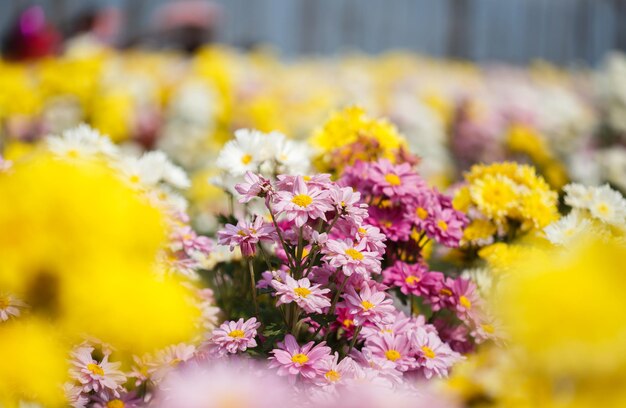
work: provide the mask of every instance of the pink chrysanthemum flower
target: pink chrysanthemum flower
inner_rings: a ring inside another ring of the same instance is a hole
[[[403,311],[397,311],[394,316],[394,320],[386,324],[379,323],[366,326],[363,327],[360,333],[361,337],[368,339],[369,337],[380,336],[384,334],[395,334],[393,335],[405,334],[412,330],[416,329],[417,327],[425,325],[425,319],[423,315],[420,315],[416,317],[408,317]]]
[[[293,220],[297,227],[301,227],[310,219],[321,219],[326,221],[325,212],[333,210],[328,190],[323,190],[314,186],[307,186],[302,177],[297,176],[293,186],[292,191],[280,191],[274,197],[275,204],[274,209],[278,214],[284,214],[287,220]]]
[[[322,369],[323,375],[316,378],[315,383],[323,387],[334,387],[342,384],[354,374],[355,366],[356,364],[352,358],[346,357],[339,361],[339,355],[336,351],[334,355],[328,356],[328,358],[323,359],[320,365]]]
[[[367,217],[367,205],[363,203],[360,203],[361,195],[359,192],[355,192],[352,187],[336,187],[330,190],[330,197],[333,204],[339,213],[340,214],[350,220],[356,225],[360,225],[365,217]]]
[[[249,348],[253,348],[257,346],[255,338],[257,334],[257,329],[261,326],[254,317],[246,321],[242,317],[237,321],[228,321],[223,323],[220,327],[213,331],[211,342],[218,347],[218,353],[223,354],[228,353],[235,354],[238,352],[244,352]]]
[[[404,372],[416,367],[416,360],[413,356],[411,348],[411,342],[409,336],[405,334],[397,334],[385,333],[381,335],[368,337],[365,347],[373,353],[371,354],[381,359],[385,359],[393,363],[395,368],[399,371]]]
[[[404,210],[399,207],[384,208],[374,207],[370,207],[369,218],[367,218],[367,222],[380,228],[381,230],[389,241],[404,241],[408,240],[411,233],[412,227],[411,220],[407,218]]]
[[[454,279],[450,288],[453,294],[449,298],[449,302],[451,303],[459,318],[467,322],[477,319],[481,309],[480,307],[482,302],[477,290],[476,284],[469,279],[467,279],[461,277]]]
[[[171,237],[170,249],[177,251],[183,250],[188,255],[192,257],[194,253],[199,252],[208,254],[211,250],[213,246],[212,242],[208,237],[202,236],[198,236],[192,228],[188,226],[183,226],[183,227],[175,229]]]
[[[468,225],[468,220],[462,212],[452,209],[446,208],[441,209],[437,209],[429,220],[425,225],[425,229],[429,237],[448,247],[458,247],[463,235],[463,229]]]
[[[432,292],[440,282],[440,276],[429,272],[426,265],[420,263],[414,264],[409,264],[402,261],[396,261],[391,267],[387,268],[383,271],[383,283],[400,288],[401,292],[406,295],[425,296]]]
[[[235,190],[243,196],[239,200],[240,203],[246,203],[257,197],[266,197],[273,193],[272,186],[270,180],[262,176],[249,171],[247,171],[244,176],[245,182],[236,185]]]
[[[328,240],[322,251],[325,254],[324,259],[330,267],[341,268],[345,276],[350,276],[355,273],[367,279],[373,274],[378,274],[381,270],[379,254],[367,250],[367,245],[366,241],[361,241],[355,245],[348,240]]]
[[[402,373],[396,369],[396,364],[386,358],[382,358],[373,354],[372,350],[366,347],[361,350],[353,350],[351,354],[356,363],[354,377],[357,382],[366,381],[366,384],[375,385],[383,385],[387,387],[392,387],[401,384],[402,380]]]
[[[112,363],[108,361],[109,355],[105,354],[102,361],[97,361],[92,357],[93,347],[85,346],[80,346],[71,353],[72,361],[71,359],[72,367],[70,370],[70,375],[81,384],[83,393],[87,393],[93,391],[98,394],[105,395],[109,393],[114,396],[119,396],[121,385],[125,383],[127,379],[125,374],[118,369],[122,363],[118,362]]]
[[[427,188],[423,188],[418,195],[414,196],[412,202],[406,208],[409,212],[405,215],[412,220],[419,230],[425,230],[426,223],[430,221],[434,213],[440,206],[439,200],[432,190]]]
[[[461,355],[453,350],[445,343],[441,340],[437,333],[419,327],[412,335],[412,345],[417,356],[418,364],[421,369],[424,376],[428,379],[435,375],[441,378],[446,377],[451,366],[463,359]]]
[[[365,247],[367,251],[374,252],[382,256],[385,252],[386,244],[385,246],[386,236],[382,233],[381,233],[379,228],[371,225],[363,224],[358,228],[357,233],[357,240],[360,242],[365,242]]]
[[[83,386],[78,386],[71,382],[67,382],[63,384],[63,390],[69,406],[76,408],[82,408],[86,407],[89,402],[89,398],[83,393]]]
[[[354,287],[349,287],[343,297],[344,301],[343,306],[347,308],[356,326],[361,326],[367,323],[381,323],[385,324],[393,321],[396,310],[393,305],[393,300],[387,297],[387,293],[370,286],[367,282],[363,282],[358,293]]]
[[[370,167],[370,173],[369,177],[374,184],[373,189],[373,194],[383,194],[391,198],[400,198],[417,194],[421,188],[425,186],[424,182],[408,163],[404,163],[396,165],[391,164],[388,160],[379,160]]]
[[[437,333],[442,341],[449,345],[452,350],[463,354],[471,353],[475,348],[475,344],[470,337],[470,329],[464,324],[452,324],[448,321],[443,319],[436,319],[434,323]]]
[[[240,219],[237,225],[227,224],[223,230],[217,231],[219,245],[229,245],[231,251],[237,246],[241,247],[242,254],[247,257],[253,256],[256,252],[256,244],[262,241],[266,241],[273,242],[276,238],[276,234],[274,226],[264,221],[262,217],[256,217],[252,224]]]
[[[273,357],[270,357],[270,368],[277,368],[278,375],[283,376],[288,376],[291,382],[295,382],[298,377],[301,376],[306,379],[311,380],[324,375],[324,360],[330,357],[331,349],[323,342],[317,345],[313,342],[310,342],[301,347],[297,343],[294,336],[290,334],[285,337],[284,342],[278,344],[279,348],[272,350]]]
[[[117,397],[105,396],[107,397],[98,396],[93,397],[93,405],[89,405],[94,408],[136,408],[144,406],[143,398],[137,396],[136,392],[126,392]]]
[[[285,304],[295,302],[308,313],[322,313],[322,308],[330,307],[331,303],[325,295],[330,292],[330,289],[321,289],[319,285],[311,285],[309,278],[303,278],[297,281],[287,274],[284,283],[274,280],[271,284],[276,291],[276,295],[280,297],[277,302],[277,305]]]
[[[13,317],[18,317],[21,313],[20,309],[26,307],[26,304],[19,299],[12,295],[6,294],[0,294],[0,321],[6,321]]]
[[[290,175],[278,175],[276,185],[278,189],[288,191],[293,190],[294,186],[297,182],[297,178],[301,177],[308,187],[316,187],[322,189],[330,189],[333,185],[330,174],[321,173],[323,174],[306,175],[302,176]]]
[[[286,282],[287,271],[280,269],[282,270],[278,270],[266,271],[262,272],[261,278],[256,285],[258,289],[266,289],[272,286],[272,281],[276,281],[282,283]]]
[[[154,360],[149,363],[150,368],[149,371],[151,380],[160,381],[170,372],[180,365],[192,359],[196,353],[196,347],[185,343],[181,343],[176,345],[171,345],[157,352]]]

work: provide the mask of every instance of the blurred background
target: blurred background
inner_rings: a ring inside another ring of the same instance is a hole
[[[598,64],[608,50],[626,50],[626,0],[314,0],[216,0],[212,1],[144,0],[0,0],[0,24],[5,54],[20,46],[16,31],[19,25],[19,15],[30,6],[40,6],[38,18],[45,19],[47,30],[35,41],[40,48],[52,47],[58,40],[88,30],[96,31],[103,40],[122,46],[141,44],[162,47],[184,45],[192,49],[196,42],[206,40],[217,41],[240,47],[248,47],[261,43],[271,44],[285,56],[308,54],[333,54],[348,50],[376,53],[398,48],[438,57],[462,58],[477,61],[497,61],[520,64],[540,59],[560,64]]]

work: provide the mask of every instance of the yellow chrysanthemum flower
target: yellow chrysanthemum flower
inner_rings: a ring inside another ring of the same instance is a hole
[[[514,208],[519,203],[520,193],[517,185],[509,178],[500,174],[494,175],[489,174],[484,177],[471,184],[469,189],[472,200],[480,212],[493,219],[500,220],[505,217],[510,210]]]
[[[52,358],[65,359],[70,346],[88,335],[113,345],[123,352],[143,353],[174,343],[190,340],[195,334],[200,313],[191,299],[193,293],[174,278],[156,275],[156,255],[165,242],[165,225],[162,213],[129,187],[104,163],[84,161],[67,162],[39,153],[16,163],[11,172],[0,174],[0,196],[12,198],[0,201],[0,263],[0,287],[22,299],[28,306],[28,319],[39,318],[51,323],[43,329],[40,325],[28,330],[46,331],[44,337],[61,344],[43,352],[46,346],[25,336],[20,351],[42,359]],[[0,370],[0,384],[11,384],[15,391],[28,399],[47,400],[61,384],[55,380],[66,375],[64,365],[52,364],[47,374],[46,386],[11,371]],[[14,342],[21,331],[5,324],[0,326],[0,339]],[[13,361],[14,349],[0,346],[0,362]],[[13,398],[4,391],[0,385],[0,398]],[[45,354],[62,352],[62,356],[49,356]]]
[[[351,149],[342,152],[341,149],[349,146],[358,141],[362,141],[364,146],[369,143],[375,151],[361,152],[372,157],[358,157],[359,159],[374,160],[381,158],[386,158],[393,161],[398,149],[406,145],[404,138],[399,134],[395,126],[383,119],[373,119],[367,116],[361,107],[352,106],[332,115],[322,128],[318,129],[309,140],[312,145],[320,151],[320,160],[316,162],[325,170],[337,170],[329,168],[333,153],[342,155],[342,164],[346,165],[354,162],[356,152]]]
[[[538,175],[533,167],[510,162],[487,165],[474,165],[464,177],[469,183],[457,191],[453,203],[455,207],[467,213],[475,220],[487,221],[493,223],[494,227],[490,229],[495,234],[506,235],[513,239],[519,230],[523,232],[529,232],[541,229],[558,219],[558,195],[550,187],[542,177]],[[468,237],[477,232],[479,224],[475,224],[474,228],[470,226]],[[484,236],[482,241],[486,243],[488,237]],[[482,229],[485,234],[488,230]]]

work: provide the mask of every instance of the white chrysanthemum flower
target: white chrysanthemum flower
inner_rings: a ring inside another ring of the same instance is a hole
[[[565,203],[570,206],[574,208],[585,209],[589,209],[593,196],[593,187],[589,187],[576,183],[567,184],[563,189],[566,194],[565,199]]]
[[[574,210],[566,216],[544,228],[544,232],[547,239],[552,243],[556,245],[566,245],[572,242],[583,233],[588,232],[591,227],[590,221],[583,216],[578,210]]]
[[[72,159],[87,158],[100,154],[112,157],[118,153],[118,148],[111,142],[109,138],[100,134],[99,132],[84,124],[78,125],[78,127],[64,131],[61,136],[48,136],[46,140],[49,150],[56,155],[60,157]]]
[[[139,186],[156,186],[159,182],[164,182],[178,188],[185,188],[189,186],[190,182],[184,170],[171,163],[165,154],[160,151],[153,151],[143,154],[140,158],[130,157],[123,158],[119,163],[119,169],[132,185]]]
[[[619,226],[624,226],[626,223],[626,201],[620,193],[614,190],[607,184],[593,189],[593,196],[589,208],[592,215],[599,220],[608,224]]]
[[[155,188],[148,191],[147,196],[151,203],[156,206],[172,212],[185,213],[188,207],[188,201],[183,197],[165,186],[160,186],[159,188]]]
[[[494,285],[493,277],[491,273],[488,269],[482,268],[473,268],[469,269],[466,269],[462,272],[461,277],[473,281],[476,285],[482,297],[486,297],[491,294],[491,291]]]
[[[160,174],[159,181],[163,181],[175,187],[182,189],[189,187],[191,183],[190,182],[185,171],[181,168],[175,165],[167,158],[166,154],[160,151],[153,151],[144,154],[139,160],[144,168],[152,168],[156,174]]]
[[[267,145],[270,147],[277,166],[274,172],[284,174],[299,175],[308,173],[310,169],[310,149],[305,143],[288,140],[284,135],[273,131],[269,136],[275,140]],[[275,136],[271,135],[278,135],[281,137]]]
[[[159,181],[161,179],[162,169],[158,169],[148,166],[149,162],[144,161],[139,158],[133,157],[124,157],[119,161],[118,166],[120,171],[125,179],[132,185],[138,187],[155,186]]]
[[[247,171],[257,171],[260,164],[267,159],[266,155],[267,147],[266,149],[267,140],[266,135],[256,130],[240,129],[235,132],[235,139],[228,142],[221,151],[216,162],[217,166],[231,175],[236,176],[241,176]]]

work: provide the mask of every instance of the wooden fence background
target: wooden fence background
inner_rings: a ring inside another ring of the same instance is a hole
[[[524,63],[539,58],[562,64],[597,64],[607,52],[614,49],[626,50],[626,0],[213,0],[222,7],[224,18],[219,29],[219,40],[233,44],[256,42],[272,43],[287,56],[303,54],[333,54],[349,48],[375,53],[395,48],[402,48],[441,57],[460,57],[480,61],[504,61],[514,63]],[[87,4],[120,6],[131,16],[127,29],[127,35],[136,34],[147,27],[153,10],[161,4],[171,0],[0,0],[0,29],[4,29],[16,9],[34,3],[43,5],[55,21],[61,23]]]

